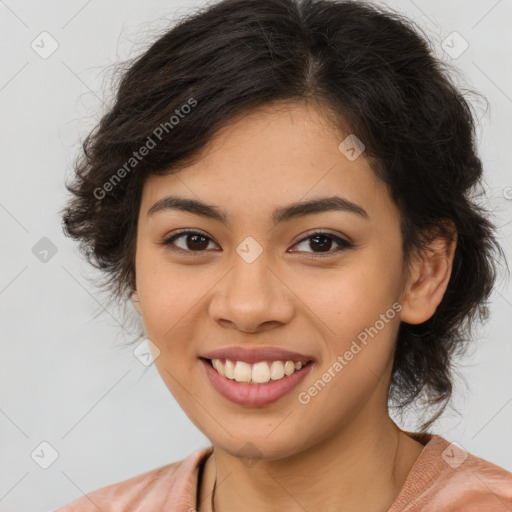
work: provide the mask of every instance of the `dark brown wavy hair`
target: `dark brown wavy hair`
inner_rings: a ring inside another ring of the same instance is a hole
[[[474,319],[486,320],[486,303],[496,281],[498,255],[505,257],[496,239],[495,228],[484,206],[475,201],[474,192],[481,186],[482,164],[475,150],[474,110],[448,73],[453,69],[435,57],[431,42],[413,22],[390,9],[355,1],[311,0],[223,0],[178,20],[138,57],[123,63],[113,102],[96,127],[87,135],[74,165],[73,181],[65,186],[72,195],[62,211],[64,234],[80,241],[80,251],[93,266],[103,271],[104,286],[114,301],[126,302],[134,291],[136,230],[143,183],[148,175],[180,171],[180,163],[193,158],[222,126],[236,115],[276,101],[309,102],[321,107],[344,133],[354,133],[366,146],[365,153],[376,175],[386,183],[400,211],[404,259],[407,264],[414,249],[423,249],[433,235],[450,236],[443,219],[451,219],[457,228],[457,243],[451,276],[445,295],[431,319],[419,325],[400,323],[388,403],[402,411],[421,397],[430,414],[422,429],[428,429],[445,408],[452,393],[452,364],[455,353],[461,354],[469,341]],[[142,158],[140,149],[151,139],[155,144]]]

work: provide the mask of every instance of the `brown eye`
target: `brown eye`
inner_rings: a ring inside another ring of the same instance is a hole
[[[163,242],[163,245],[167,246],[174,245],[180,250],[187,252],[201,252],[207,249],[211,240],[211,238],[199,232],[191,231],[184,231],[170,237]],[[179,244],[174,242],[180,240]]]
[[[352,247],[353,244],[335,235],[324,232],[315,232],[295,244],[297,246],[304,245],[305,249],[291,252],[304,252],[321,256],[326,255],[330,255]],[[174,250],[173,245],[178,251],[192,253],[198,253],[205,252],[213,241],[210,237],[200,232],[194,231],[182,231],[173,235],[162,242],[163,245],[168,246]]]
[[[323,232],[316,232],[296,243],[297,246],[304,244],[305,248],[310,248],[312,253],[323,254],[330,254],[341,251],[341,250],[353,247],[351,243],[337,236]],[[331,251],[333,245],[338,247]],[[306,250],[303,252],[310,252]]]

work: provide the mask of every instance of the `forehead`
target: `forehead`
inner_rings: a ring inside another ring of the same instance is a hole
[[[300,104],[279,104],[259,108],[239,115],[224,125],[197,154],[190,159],[189,164],[177,173],[148,177],[144,185],[141,213],[146,213],[156,201],[172,193],[217,204],[224,210],[233,210],[234,214],[249,216],[292,202],[318,197],[338,195],[354,203],[363,204],[366,210],[383,211],[394,207],[383,182],[376,177],[363,153],[353,161],[338,147],[349,134],[340,132],[326,117],[322,110]]]

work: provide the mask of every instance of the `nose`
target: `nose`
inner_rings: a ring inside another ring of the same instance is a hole
[[[289,287],[275,269],[271,268],[264,251],[256,260],[250,263],[246,261],[241,257],[236,256],[232,267],[218,285],[209,305],[209,314],[215,321],[223,326],[250,333],[271,329],[288,323],[293,317],[295,310],[293,302],[293,294]]]

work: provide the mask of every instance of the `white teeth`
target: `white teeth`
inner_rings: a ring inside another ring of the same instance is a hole
[[[274,361],[270,362],[264,361],[258,362],[251,365],[242,361],[233,361],[226,359],[224,363],[219,359],[212,359],[212,365],[220,375],[238,382],[242,382],[260,384],[266,383],[272,380],[277,380],[290,375],[299,370],[306,364],[306,362],[280,361]]]
[[[272,380],[276,380],[280,379],[284,377],[284,366],[282,362],[280,361],[274,361],[272,364],[270,371]]]
[[[265,383],[270,381],[270,369],[267,363],[265,361],[259,362],[254,364],[252,368],[252,375],[251,380],[257,383]]]
[[[221,362],[217,359],[213,359],[215,360],[212,360],[212,364],[217,371],[223,376],[225,376],[225,366],[219,363]]]
[[[227,359],[224,365],[223,365],[221,361],[217,358],[218,365],[220,368],[224,367],[224,376],[230,379],[234,379],[234,371],[235,365],[232,361],[228,360]]]
[[[251,379],[251,367],[247,362],[237,361],[234,370],[234,379],[238,382],[249,382]]]
[[[294,373],[295,369],[294,363],[291,361],[286,361],[285,365],[284,366],[284,371],[287,376],[292,375],[290,374]]]

